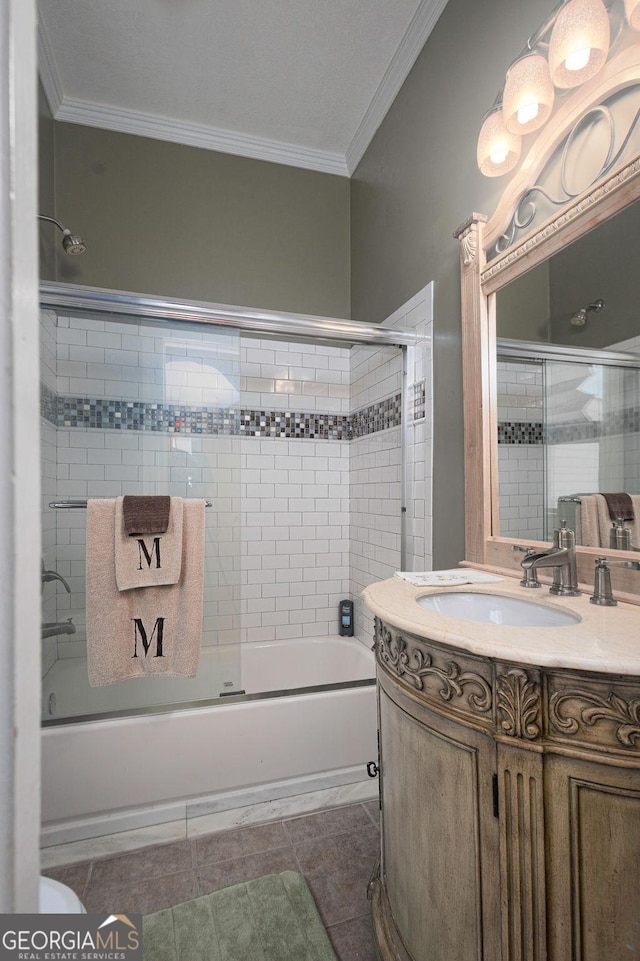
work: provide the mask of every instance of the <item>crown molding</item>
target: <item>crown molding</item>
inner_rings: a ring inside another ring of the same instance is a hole
[[[41,20],[38,22],[37,35],[38,63],[39,74],[49,107],[53,116],[55,117],[64,99],[62,84],[56,66],[48,36]]]
[[[56,120],[69,122],[182,144],[190,146],[323,172],[348,177],[348,172],[345,160],[341,154],[319,151],[210,126],[183,122],[173,119],[65,97],[54,116]]]
[[[54,119],[140,136],[347,177],[353,174],[404,82],[446,5],[447,0],[422,0],[383,77],[345,154],[316,150],[201,124],[188,123],[174,119],[87,101],[65,97],[49,41],[41,22],[38,27],[38,51],[40,76]]]
[[[354,172],[401,88],[445,7],[448,0],[422,0],[388,67],[354,136],[346,152],[345,159],[350,177]]]

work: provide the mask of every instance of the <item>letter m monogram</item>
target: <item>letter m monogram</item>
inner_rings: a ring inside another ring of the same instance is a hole
[[[138,636],[140,638],[144,651],[145,658],[156,635],[156,652],[155,657],[163,657],[163,641],[164,617],[158,617],[156,620],[150,639],[149,639],[145,628],[141,618],[131,618],[134,622],[134,651],[133,658],[138,658],[137,647]]]
[[[156,569],[161,569],[160,548],[160,537],[155,537],[150,551],[148,551],[144,539],[138,539],[139,553],[139,565],[138,570],[143,570],[143,556],[146,561],[148,568],[151,569],[154,553],[156,560]]]

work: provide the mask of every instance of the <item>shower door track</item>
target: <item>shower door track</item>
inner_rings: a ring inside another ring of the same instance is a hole
[[[320,317],[300,314],[157,297],[134,293],[53,282],[40,285],[40,302],[43,307],[71,309],[75,311],[96,311],[121,316],[145,317],[183,323],[209,324],[236,329],[258,335],[284,337],[288,339],[303,338],[314,340],[383,346],[404,346],[418,344],[418,336],[414,331],[391,328],[344,319]]]
[[[525,360],[550,360],[607,366],[640,368],[640,355],[629,352],[615,351],[592,348],[584,348],[507,339],[498,339],[496,346],[496,355],[502,359],[510,358]]]

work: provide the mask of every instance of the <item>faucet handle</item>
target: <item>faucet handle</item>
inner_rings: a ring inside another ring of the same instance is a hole
[[[612,592],[610,571],[606,557],[597,557],[595,561],[595,572],[594,593],[590,598],[590,602],[596,605],[603,606],[616,606],[617,602],[614,598]]]
[[[539,581],[537,576],[537,572],[535,568],[523,568],[523,576],[519,583],[521,586],[534,589],[542,586]],[[525,559],[538,551],[536,548],[531,546],[524,546],[512,545],[511,552],[517,552],[524,553]]]

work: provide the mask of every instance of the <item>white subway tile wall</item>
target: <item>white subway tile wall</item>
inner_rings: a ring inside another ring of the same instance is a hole
[[[399,426],[376,429],[399,418],[400,406],[393,400],[402,391],[402,352],[397,348],[353,348],[295,343],[197,327],[174,329],[152,321],[108,321],[71,317],[56,317],[43,313],[43,383],[47,390],[58,395],[57,412],[43,422],[43,504],[44,548],[52,566],[70,582],[71,594],[57,590],[47,610],[52,620],[72,618],[78,632],[53,639],[51,659],[85,654],[85,511],[48,509],[48,501],[136,493],[204,497],[214,503],[207,513],[203,646],[337,634],[339,600],[355,596],[371,580],[390,576],[400,565],[401,451]],[[430,349],[431,300],[423,291],[390,321],[419,329],[426,339],[411,355],[411,379],[420,381],[410,425],[410,464],[406,479],[413,499],[408,530],[412,561],[422,569],[430,567],[431,400]],[[376,432],[350,439],[349,416],[359,412],[359,430],[371,430],[375,418]],[[202,408],[223,409],[224,417],[205,419]],[[357,372],[351,396],[351,371]]]
[[[498,361],[497,370],[498,419],[501,441],[498,447],[499,492],[499,519],[501,535],[540,540],[544,538],[544,450],[541,427],[543,414],[543,376],[541,364],[532,364]],[[529,425],[540,425],[538,443],[527,443],[534,433]]]
[[[402,505],[407,508],[405,516],[406,569],[414,571],[432,570],[431,536],[432,526],[432,396],[431,357],[433,314],[433,284],[421,291],[386,320],[383,325],[414,329],[420,336],[419,344],[407,351],[407,388],[404,413],[405,437],[405,470],[403,495],[402,452],[402,427],[397,426],[352,440],[350,446],[350,532],[351,556],[350,585],[357,635],[369,645],[373,640],[373,618],[361,599],[361,591],[371,583],[390,577],[401,568]],[[385,384],[388,391],[400,393],[402,386],[402,352],[396,348],[379,348],[357,346],[352,348],[352,408],[355,412],[380,399],[379,384]],[[413,406],[414,387],[424,385],[424,408]],[[413,413],[421,414],[425,413],[415,421]]]

